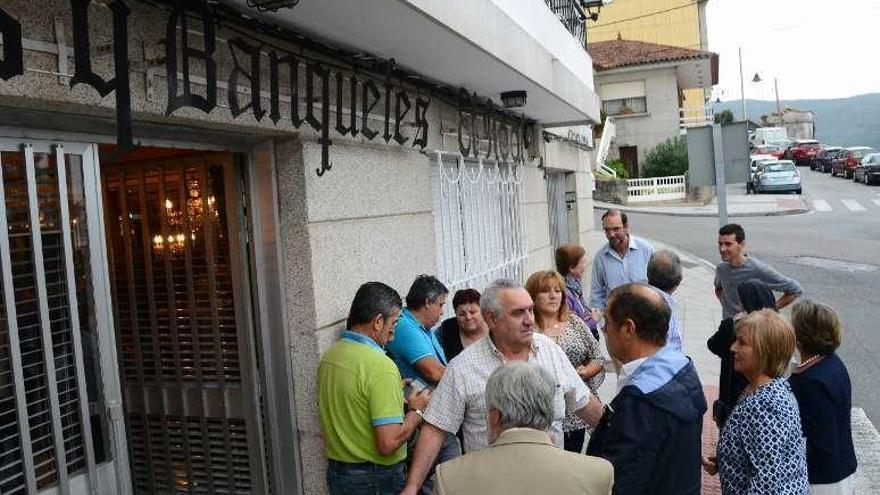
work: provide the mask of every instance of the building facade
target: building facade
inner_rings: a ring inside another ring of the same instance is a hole
[[[316,403],[316,363],[344,326],[351,297],[362,282],[379,279],[403,292],[418,273],[435,273],[453,289],[480,287],[499,275],[522,279],[534,270],[550,268],[555,244],[585,241],[592,229],[591,170],[584,129],[600,120],[590,55],[546,3],[494,0],[438,1],[324,2],[12,0],[0,5],[0,165],[0,265],[0,494],[323,493],[325,460]]]
[[[588,22],[588,43],[614,40],[618,38],[703,51],[708,51],[708,40],[706,14],[707,0],[682,1],[678,0],[618,0],[602,9],[596,22]],[[681,112],[682,118],[695,119],[705,114],[705,108],[711,93],[701,88],[687,88],[682,93]]]
[[[682,94],[691,89],[708,90],[718,82],[718,55],[711,52],[695,50],[630,40],[617,39],[603,42],[593,42],[588,45],[594,64],[597,88],[605,115],[614,117],[616,132],[615,144],[610,155],[623,161],[631,178],[640,177],[646,155],[656,146],[673,137],[685,134],[689,127],[713,123],[713,117],[710,111],[699,117],[683,117],[680,110]]]

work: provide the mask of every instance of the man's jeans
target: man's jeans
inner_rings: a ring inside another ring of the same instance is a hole
[[[397,495],[405,486],[406,475],[405,462],[403,461],[391,466],[383,466],[371,463],[346,463],[329,460],[327,479],[331,495]]]

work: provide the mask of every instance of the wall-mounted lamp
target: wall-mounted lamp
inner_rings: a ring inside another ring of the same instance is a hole
[[[527,92],[522,90],[515,91],[501,92],[501,100],[504,107],[508,109],[524,107],[526,105],[527,97]]]

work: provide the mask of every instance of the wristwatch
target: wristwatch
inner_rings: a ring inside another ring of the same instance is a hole
[[[423,412],[421,409],[411,409],[422,419],[424,419]]]

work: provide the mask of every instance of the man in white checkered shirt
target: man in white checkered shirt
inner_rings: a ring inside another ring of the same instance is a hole
[[[407,484],[402,494],[415,494],[424,480],[448,432],[455,432],[462,427],[465,453],[474,452],[489,446],[489,438],[485,402],[485,385],[491,373],[504,362],[518,360],[535,362],[554,376],[557,386],[555,400],[556,416],[550,430],[559,449],[563,446],[562,422],[567,411],[574,411],[590,425],[596,425],[604,412],[600,400],[592,394],[577,373],[560,347],[548,337],[534,331],[533,301],[521,284],[513,280],[499,279],[488,286],[481,297],[481,311],[490,331],[488,335],[470,346],[450,362],[423,415],[425,421],[418,440],[407,478]]]

